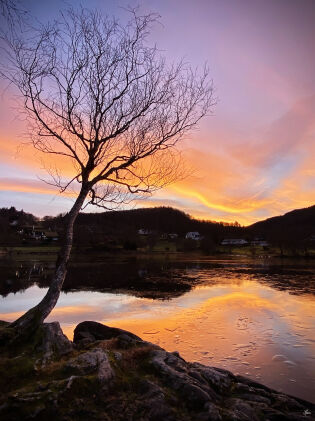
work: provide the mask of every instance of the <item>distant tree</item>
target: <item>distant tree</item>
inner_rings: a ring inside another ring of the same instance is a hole
[[[200,245],[200,249],[206,254],[210,254],[215,252],[216,250],[216,246],[215,242],[213,238],[208,236],[205,236],[201,241]]]
[[[156,245],[158,241],[158,237],[159,237],[157,232],[152,232],[154,233],[150,233],[146,238],[146,243],[150,251],[152,251],[155,246]]]
[[[187,252],[192,251],[198,250],[197,249],[199,245],[199,242],[191,239],[187,239],[185,238],[182,242],[182,247],[183,251]]]
[[[140,16],[131,10],[131,19],[127,26],[122,26],[114,19],[102,16],[100,12],[81,9],[77,11],[71,9],[61,15],[61,19],[37,28],[29,27],[22,37],[13,36],[6,41],[10,48],[3,74],[17,87],[22,96],[32,144],[39,151],[57,157],[54,169],[50,171],[52,182],[62,192],[73,188],[77,198],[65,219],[64,238],[49,290],[41,302],[10,325],[19,332],[35,330],[49,314],[57,302],[65,277],[73,240],[73,226],[80,209],[88,204],[92,204],[110,209],[131,199],[130,195],[149,194],[176,179],[180,173],[175,146],[209,111],[214,104],[212,84],[206,66],[200,74],[182,62],[168,65],[157,49],[147,44],[147,36],[156,17],[152,14]],[[62,179],[62,169],[57,166],[62,161],[70,161],[73,171],[72,179]]]

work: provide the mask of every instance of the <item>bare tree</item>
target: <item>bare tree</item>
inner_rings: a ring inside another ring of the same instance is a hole
[[[41,302],[10,325],[20,331],[36,329],[49,314],[56,304],[66,275],[66,269],[72,246],[73,226],[80,209],[88,203],[109,208],[129,199],[131,195],[148,194],[175,179],[177,175],[178,166],[175,146],[209,111],[214,104],[212,83],[209,79],[207,66],[200,73],[183,63],[168,65],[155,46],[149,46],[147,40],[151,25],[157,18],[153,15],[139,16],[132,10],[129,24],[124,27],[114,19],[102,16],[98,11],[70,10],[63,14],[60,20],[28,33],[28,39],[10,39],[11,48],[9,78],[22,95],[33,146],[40,151],[71,162],[74,171],[71,179],[61,179],[62,169],[52,171],[53,183],[63,192],[73,186],[78,195],[66,218],[65,235],[49,290]]]
[[[16,26],[21,27],[26,22],[28,15],[27,11],[22,7],[19,0],[0,0],[0,39],[6,37],[9,31],[7,30],[14,31]]]

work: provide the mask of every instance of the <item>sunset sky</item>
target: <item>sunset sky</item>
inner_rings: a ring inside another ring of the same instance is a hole
[[[125,21],[129,15],[123,7],[139,5],[141,12],[157,12],[162,18],[153,28],[150,38],[170,61],[183,58],[193,66],[201,66],[207,61],[219,101],[212,115],[205,118],[182,146],[185,159],[193,171],[192,176],[167,188],[131,206],[171,206],[182,210],[197,218],[225,221],[237,221],[245,225],[298,208],[306,207],[315,204],[315,2],[310,0],[121,0],[80,0],[83,6],[94,7]],[[30,147],[20,147],[25,135],[25,125],[17,113],[15,91],[2,81],[0,85],[0,207],[15,207],[40,216],[52,215],[69,210],[73,198],[60,196],[57,191],[39,180],[45,176],[41,163]],[[25,0],[20,3],[42,22],[55,16],[66,4],[61,1]],[[66,3],[76,5],[75,0]]]

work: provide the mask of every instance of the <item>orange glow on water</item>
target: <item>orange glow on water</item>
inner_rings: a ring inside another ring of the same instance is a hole
[[[312,294],[294,295],[288,291],[274,288],[241,274],[237,277],[226,276],[202,270],[199,275],[205,278],[205,283],[182,295],[168,300],[157,300],[136,297],[132,295],[82,291],[62,293],[56,307],[46,321],[59,321],[65,334],[71,339],[76,325],[85,320],[92,320],[131,331],[146,340],[153,342],[170,351],[178,351],[186,359],[220,367],[248,376],[278,389],[284,388],[287,393],[312,399],[310,384],[314,384],[315,379],[312,374],[315,369],[315,336],[313,327],[315,310],[315,300]],[[32,286],[23,293],[11,294],[2,299],[0,319],[9,321],[17,318],[43,297],[46,291]]]

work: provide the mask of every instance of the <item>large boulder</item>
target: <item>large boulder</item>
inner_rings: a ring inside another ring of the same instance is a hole
[[[87,340],[91,342],[98,340],[107,340],[118,337],[124,335],[136,341],[142,341],[142,339],[136,335],[130,332],[126,331],[122,329],[111,327],[105,325],[94,321],[84,321],[76,326],[74,332],[74,336],[73,340],[75,344],[83,340]]]

